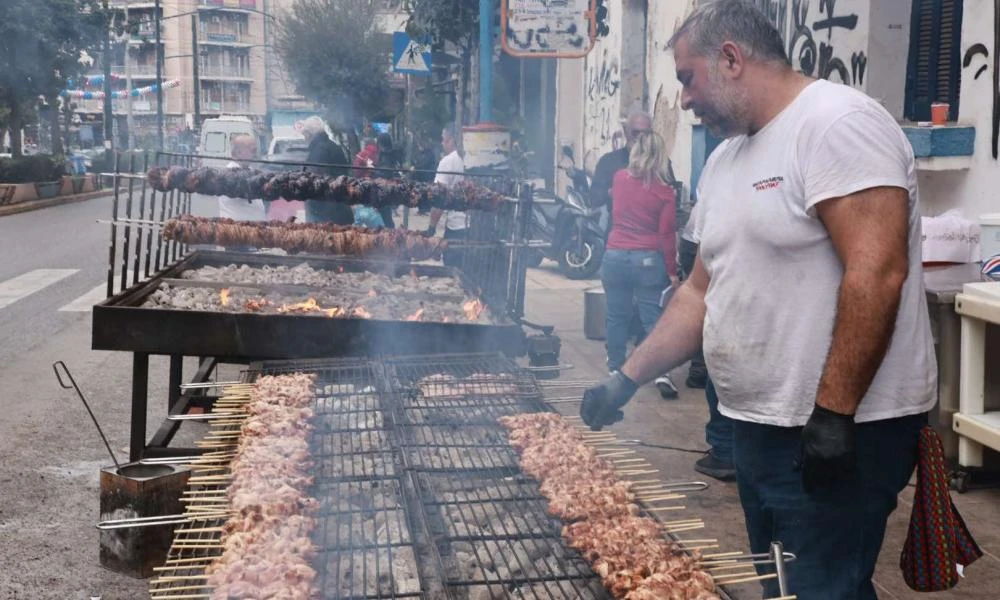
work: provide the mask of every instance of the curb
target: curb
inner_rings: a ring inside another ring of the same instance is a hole
[[[98,191],[80,194],[69,195],[39,200],[34,200],[6,206],[0,206],[0,217],[67,204],[85,201],[113,194],[114,190],[108,189]]]

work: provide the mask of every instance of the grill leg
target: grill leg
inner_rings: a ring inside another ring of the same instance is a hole
[[[133,353],[132,394],[130,443],[130,461],[134,462],[143,458],[145,447],[145,442],[148,390],[149,353]]]
[[[175,414],[174,410],[181,395],[180,387],[183,376],[183,357],[180,355],[170,355],[168,385],[168,401],[167,414]]]

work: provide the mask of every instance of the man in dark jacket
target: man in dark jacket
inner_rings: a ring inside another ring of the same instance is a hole
[[[319,117],[314,116],[304,120],[302,132],[308,144],[308,154],[306,162],[312,164],[331,165],[319,167],[309,166],[307,170],[335,177],[348,174],[345,165],[350,164],[342,148],[331,140],[327,134],[324,123]],[[351,225],[354,221],[354,215],[350,206],[346,203],[323,200],[306,200],[306,221],[310,223],[321,222],[330,222],[342,225]]]
[[[592,202],[594,206],[607,206],[610,215],[611,201],[610,192],[615,173],[628,166],[629,158],[629,148],[638,134],[652,130],[652,123],[650,115],[644,112],[635,112],[629,116],[624,127],[626,145],[619,149],[606,153],[601,157],[596,165],[591,187]]]

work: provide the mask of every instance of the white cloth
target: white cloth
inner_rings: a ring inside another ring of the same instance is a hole
[[[250,200],[242,198],[234,198],[226,196],[220,196],[218,200],[219,212],[220,217],[243,221],[262,221],[266,220],[266,210],[262,199],[256,199]],[[235,169],[240,167],[239,163],[234,161],[227,164],[225,168]]]
[[[910,192],[909,273],[904,285],[893,337],[888,351],[855,417],[859,423],[921,413],[933,407],[936,390],[936,363],[922,278],[921,231],[914,160],[911,145],[888,112],[868,96],[847,86],[822,80],[810,84],[792,103],[757,134],[727,139],[711,156],[701,177],[695,234],[701,256],[711,279],[706,298],[707,311],[704,328],[704,355],[719,396],[721,414],[740,420],[780,426],[802,426],[810,415],[832,337],[842,266],[828,233],[814,211],[817,203],[878,186],[902,187]]]
[[[435,177],[435,183],[443,184],[450,187],[461,181],[464,177],[456,173],[464,173],[464,163],[457,150],[443,157],[440,161],[437,170],[438,172]],[[445,229],[460,230],[467,228],[467,214],[463,211],[447,211],[445,215]]]

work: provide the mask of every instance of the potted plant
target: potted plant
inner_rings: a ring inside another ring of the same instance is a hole
[[[63,158],[44,155],[33,155],[24,157],[0,160],[0,183],[17,186],[13,193],[7,188],[7,204],[31,200],[41,197],[45,198],[57,195],[62,184],[61,178],[65,171]]]

